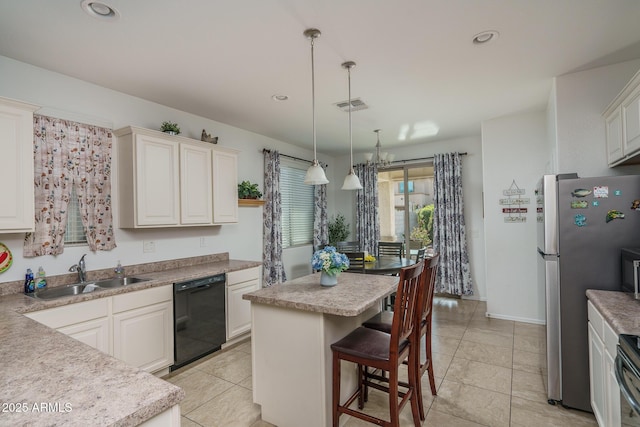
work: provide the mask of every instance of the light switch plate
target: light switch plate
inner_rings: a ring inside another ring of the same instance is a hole
[[[151,253],[155,252],[155,241],[143,241],[143,252],[146,253]]]

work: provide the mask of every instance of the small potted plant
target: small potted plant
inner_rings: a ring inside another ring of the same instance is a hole
[[[329,244],[334,245],[338,242],[346,240],[350,234],[349,225],[346,221],[345,217],[341,214],[337,214],[337,215],[329,220],[328,227],[328,234]]]
[[[180,129],[177,123],[175,123],[168,121],[163,121],[162,125],[161,126],[161,131],[167,133],[171,135],[177,135],[181,133]]]
[[[242,181],[238,186],[238,199],[260,199],[262,196],[262,194],[259,190],[258,184],[253,184],[249,181]]]
[[[335,247],[331,246],[325,246],[324,248],[314,252],[311,261],[312,270],[321,272],[320,284],[323,286],[335,286],[337,283],[338,275],[349,268],[349,259],[345,254],[337,252]]]

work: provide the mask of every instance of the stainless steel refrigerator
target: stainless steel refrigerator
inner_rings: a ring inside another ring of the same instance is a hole
[[[576,174],[544,175],[536,188],[538,231],[538,282],[545,288],[546,300],[547,389],[550,403],[557,400],[565,406],[591,412],[589,380],[587,299],[585,293],[587,289],[612,290],[621,291],[621,270],[620,251],[623,247],[640,247],[640,175],[578,178]]]

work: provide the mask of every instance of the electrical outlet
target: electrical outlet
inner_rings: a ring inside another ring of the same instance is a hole
[[[203,248],[207,246],[206,238],[204,237],[200,237],[200,247]]]
[[[143,252],[146,253],[151,253],[155,252],[155,241],[143,241]]]

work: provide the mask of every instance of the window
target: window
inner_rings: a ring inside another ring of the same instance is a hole
[[[281,160],[280,175],[280,179],[282,218],[281,222],[282,226],[282,239],[283,249],[287,247],[312,243],[313,239],[314,207],[314,186],[304,184],[304,178],[306,174],[306,167],[298,164],[292,161]]]
[[[408,181],[408,185],[407,185],[409,194],[414,192],[414,185],[413,181]],[[399,182],[399,193],[404,193],[404,181],[400,181],[402,182]]]
[[[67,209],[68,212],[67,217],[67,224],[64,239],[64,244],[87,244],[87,241],[82,222],[79,206],[78,198],[74,188],[73,187]]]

